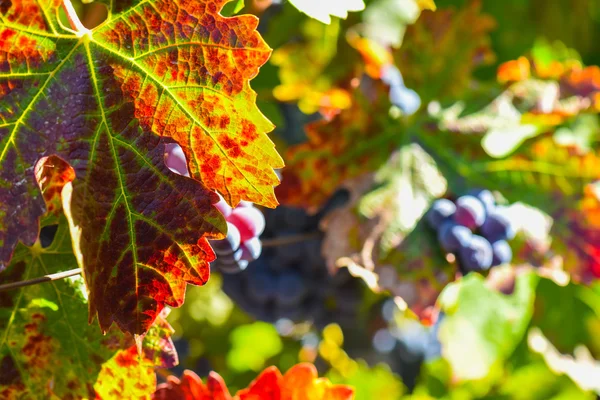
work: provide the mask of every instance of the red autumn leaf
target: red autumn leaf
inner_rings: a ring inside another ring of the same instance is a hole
[[[318,378],[317,371],[313,364],[303,363],[291,368],[283,377],[275,366],[266,368],[246,389],[241,390],[232,398],[236,400],[354,400],[354,390],[350,387],[343,385],[335,385],[325,378]],[[158,386],[153,398],[155,400],[224,400],[232,399],[222,379],[219,375],[213,372],[209,375],[206,386],[194,372],[186,370],[181,379],[174,377],[169,377],[167,382]]]
[[[29,246],[37,240],[40,217],[55,206],[45,203],[34,168],[44,157],[60,157],[75,172],[60,178],[61,185],[72,179],[62,192],[62,200],[70,225],[76,254],[90,292],[90,319],[97,315],[102,329],[106,331],[114,321],[123,330],[138,334],[145,332],[165,305],[181,306],[187,283],[202,285],[209,277],[208,263],[215,257],[205,238],[221,236],[226,227],[223,218],[212,205],[219,199],[210,189],[220,192],[233,205],[243,199],[268,206],[277,205],[272,188],[278,181],[273,169],[283,165],[266,134],[273,126],[259,111],[249,81],[270,56],[270,50],[256,31],[257,19],[252,16],[221,17],[219,11],[227,0],[166,0],[110,2],[108,19],[94,31],[66,29],[58,18],[61,0],[14,0],[0,4],[0,271],[6,267],[19,240]],[[192,180],[172,173],[164,164],[165,143],[177,142],[185,151]]]
[[[287,166],[283,171],[282,185],[277,188],[277,195],[282,203],[311,207],[320,206],[344,181],[375,170],[393,152],[394,140],[398,138],[397,123],[386,117],[390,104],[384,86],[374,82],[373,93],[361,93],[371,88],[360,88],[353,91],[354,101],[350,108],[342,111],[330,121],[319,121],[311,123],[306,126],[308,142],[290,147],[287,156]]]

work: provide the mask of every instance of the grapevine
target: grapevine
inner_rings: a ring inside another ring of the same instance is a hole
[[[473,0],[0,0],[0,399],[386,400],[433,399],[596,399],[600,394],[600,141],[600,21],[596,0],[531,0],[499,2]]]

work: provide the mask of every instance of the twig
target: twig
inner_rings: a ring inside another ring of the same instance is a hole
[[[7,291],[23,287],[34,285],[47,282],[65,279],[65,278],[81,274],[81,268],[71,270],[47,275],[45,276],[23,281],[16,282],[0,285],[0,292]]]

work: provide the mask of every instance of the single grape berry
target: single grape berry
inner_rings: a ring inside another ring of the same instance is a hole
[[[301,302],[304,297],[308,292],[308,288],[301,275],[298,273],[291,271],[281,275],[278,282],[277,291],[277,298],[279,305],[286,306],[294,306]]]
[[[390,88],[389,98],[391,103],[402,110],[406,115],[411,115],[417,112],[421,106],[421,100],[419,95],[413,90],[400,85],[395,85]]]
[[[510,240],[514,238],[516,233],[509,218],[502,208],[497,208],[495,211],[488,215],[481,227],[481,232],[491,243],[501,240]]]
[[[240,247],[242,251],[242,260],[253,261],[259,258],[262,251],[262,241],[257,237],[255,237],[242,243]]]
[[[445,199],[437,199],[433,204],[430,210],[427,215],[427,220],[429,224],[432,228],[436,230],[440,228],[444,221],[450,218],[456,212],[456,207],[454,203],[449,200]]]
[[[242,243],[254,237],[259,236],[264,231],[265,225],[265,219],[262,213],[257,208],[251,207],[240,207],[233,210],[231,214],[228,218],[228,221],[234,224],[240,232]]]
[[[486,213],[491,213],[496,207],[495,199],[491,191],[486,189],[476,189],[469,192],[469,194],[475,197],[481,201],[484,206]]]
[[[501,240],[492,244],[493,255],[493,259],[492,266],[496,266],[508,263],[512,260],[513,255],[512,250],[509,244],[505,240]]]
[[[165,162],[168,168],[172,171],[180,175],[187,176],[189,177],[186,158],[182,148],[177,144],[171,143],[165,145]]]
[[[459,253],[459,259],[464,272],[478,271],[483,271],[488,269],[491,267],[493,259],[492,248],[491,244],[484,238],[478,235],[473,235],[468,246],[460,248]]]
[[[468,228],[473,229],[482,226],[486,218],[484,206],[480,200],[473,196],[467,195],[458,198],[456,205],[456,210],[454,217],[455,222]]]
[[[223,256],[232,254],[239,249],[241,242],[241,238],[240,233],[236,226],[229,222],[227,222],[228,233],[225,239],[221,240],[212,240],[211,243],[213,249],[218,256]]]
[[[466,227],[459,225],[452,221],[447,221],[442,226],[438,233],[438,240],[442,248],[447,252],[453,252],[458,250],[459,248],[468,246],[472,236],[472,232]]]

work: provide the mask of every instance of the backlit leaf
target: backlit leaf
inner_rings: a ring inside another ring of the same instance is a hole
[[[457,9],[449,7],[439,8],[434,12],[425,10],[415,24],[408,27],[406,32],[403,46],[394,55],[396,63],[402,72],[407,86],[416,90],[425,102],[435,99],[439,100],[448,96],[460,96],[467,90],[474,68],[491,63],[494,59],[490,46],[489,32],[495,27],[495,20],[481,11],[482,6],[480,1],[471,1],[467,6]]]
[[[284,169],[282,185],[277,189],[277,194],[282,202],[310,207],[318,206],[333,193],[338,186],[346,180],[373,171],[387,159],[393,150],[394,141],[400,137],[399,126],[394,126],[387,114],[390,105],[387,96],[376,90],[373,99],[361,92],[360,88],[353,92],[354,100],[351,108],[342,111],[330,121],[317,121],[306,126],[308,142],[290,147],[287,156],[288,167]],[[376,82],[370,81],[366,84],[380,85]]]
[[[154,366],[172,367],[177,358],[170,337],[171,329],[163,319],[159,318],[157,328],[152,328],[142,341],[142,355],[140,359],[133,337],[123,334],[114,327],[104,336],[96,324],[88,325],[88,307],[84,280],[78,276],[70,278],[0,293],[0,399],[88,398],[98,394],[103,398],[139,399],[148,397],[155,388]],[[46,275],[78,267],[70,244],[67,224],[63,219],[51,247],[41,248],[39,241],[30,249],[20,244],[9,268],[2,275],[0,281],[4,283]],[[153,354],[170,354],[170,357],[149,357]]]
[[[297,9],[313,18],[326,24],[331,23],[331,17],[333,16],[345,19],[350,11],[360,11],[364,9],[365,5],[363,0],[330,0],[326,2],[315,0],[290,0],[290,3],[294,5]]]
[[[186,282],[201,285],[208,279],[208,264],[214,256],[205,238],[219,236],[226,230],[223,218],[212,205],[218,199],[209,189],[216,189],[233,205],[244,199],[268,206],[277,205],[272,188],[278,181],[273,169],[284,166],[265,133],[273,127],[255,106],[255,95],[248,83],[271,53],[255,29],[258,22],[254,16],[221,17],[218,12],[226,0],[180,1],[165,0],[110,2],[109,19],[91,32],[72,32],[57,20],[59,0],[15,0],[0,7],[0,270],[6,266],[18,241],[31,246],[38,236],[38,219],[47,210],[34,173],[36,163],[43,157],[56,155],[72,166],[75,178],[65,189],[63,200],[70,224],[78,262],[83,269],[90,294],[90,319],[97,314],[103,331],[115,321],[124,330],[138,334],[146,331],[165,304],[178,307],[183,301]],[[184,149],[192,179],[174,175],[164,164],[164,144],[175,141]]]

